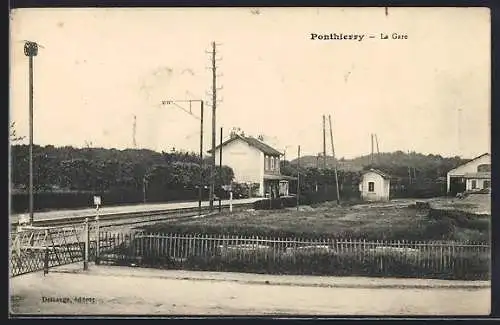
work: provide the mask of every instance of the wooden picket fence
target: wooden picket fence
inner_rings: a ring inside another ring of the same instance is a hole
[[[101,232],[99,242],[98,263],[109,263],[127,265],[131,264],[156,267],[178,269],[228,271],[291,274],[342,275],[417,277],[424,277],[450,279],[490,279],[490,245],[483,243],[459,242],[377,241],[327,238],[311,240],[298,238],[275,238],[193,234],[166,234],[138,232],[126,234]]]

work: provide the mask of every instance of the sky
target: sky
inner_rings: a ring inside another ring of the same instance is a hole
[[[28,59],[23,52],[24,40],[37,41],[42,47],[34,60],[34,144],[83,147],[88,142],[97,147],[125,149],[133,147],[133,122],[136,115],[135,136],[137,147],[161,151],[173,148],[192,151],[199,151],[200,110],[198,102],[193,103],[189,114],[189,104],[162,105],[163,100],[204,99],[204,148],[208,150],[211,144],[211,43],[216,42],[218,102],[216,107],[217,143],[221,126],[225,140],[234,126],[251,135],[263,134],[268,142],[286,154],[287,159],[296,157],[299,144],[303,155],[315,155],[323,150],[322,115],[326,115],[326,153],[331,154],[328,114],[332,117],[332,129],[336,156],[350,158],[371,153],[370,133],[377,134],[380,152],[412,151],[470,158],[490,151],[490,14],[487,8],[389,8],[386,15],[384,8],[175,8],[80,9],[19,9],[11,11],[10,120],[16,123],[16,133],[27,138],[29,131],[28,80]],[[311,40],[311,33],[322,34],[338,33],[375,35],[374,39],[352,40]],[[392,33],[407,35],[407,39],[391,39]],[[380,33],[388,34],[390,39],[380,39]]]

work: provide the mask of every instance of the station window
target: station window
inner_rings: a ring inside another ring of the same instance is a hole
[[[471,185],[472,189],[476,189],[477,187],[477,181],[476,180],[472,180],[471,183]]]

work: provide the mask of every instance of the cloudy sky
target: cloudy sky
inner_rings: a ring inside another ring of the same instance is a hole
[[[484,8],[440,9],[389,8],[387,15],[383,8],[352,8],[166,9],[22,9],[11,12],[11,121],[16,121],[18,135],[28,136],[28,60],[23,53],[23,40],[35,40],[43,46],[34,61],[34,143],[41,144],[84,146],[86,141],[101,147],[127,148],[133,145],[133,116],[137,117],[136,146],[158,150],[181,149],[197,151],[199,146],[199,107],[193,103],[191,116],[174,105],[161,105],[161,100],[202,98],[208,101],[205,113],[205,142],[207,150],[211,140],[211,113],[209,109],[211,85],[210,57],[211,41],[217,42],[218,71],[219,102],[217,109],[217,128],[223,127],[225,138],[232,127],[239,127],[249,134],[262,134],[291,158],[295,156],[299,144],[303,155],[322,152],[322,114],[332,115],[335,147],[338,156],[348,158],[370,153],[370,133],[377,133],[380,151],[413,150],[418,152],[472,157],[490,150],[490,12]],[[310,33],[373,34],[374,39],[330,41],[310,39]],[[408,39],[380,40],[380,33],[408,34]],[[327,150],[331,148],[327,131]]]

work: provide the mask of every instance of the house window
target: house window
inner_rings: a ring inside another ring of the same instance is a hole
[[[482,164],[478,166],[477,169],[478,172],[491,172],[491,165],[489,164]]]
[[[370,192],[374,192],[374,182],[369,182],[368,185],[368,191]]]
[[[269,170],[269,164],[270,164],[269,160],[269,156],[265,156],[265,169],[268,170]]]
[[[491,185],[490,181],[486,180],[483,182],[483,189],[486,189],[491,187]]]
[[[271,161],[271,168],[269,169],[274,170],[275,168],[275,162],[274,157],[270,157]]]
[[[476,180],[472,180],[471,183],[471,185],[472,189],[476,189],[477,187],[477,181]]]

